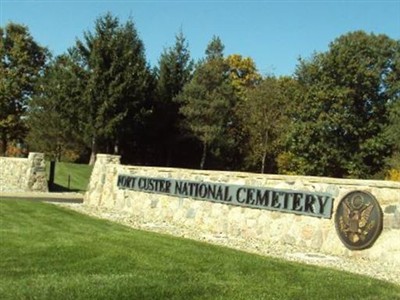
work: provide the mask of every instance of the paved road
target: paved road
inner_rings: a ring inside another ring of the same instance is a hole
[[[32,192],[0,192],[0,199],[23,199],[35,201],[55,202],[70,203],[83,203],[83,194],[77,193],[54,193]]]

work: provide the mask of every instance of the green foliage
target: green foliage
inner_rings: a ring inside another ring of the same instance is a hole
[[[239,54],[232,54],[225,58],[225,62],[228,66],[229,81],[232,86],[237,99],[230,118],[230,124],[226,139],[230,143],[227,143],[220,156],[222,158],[221,162],[225,169],[232,170],[245,167],[247,169],[253,169],[248,167],[249,163],[249,154],[253,148],[252,148],[246,131],[247,129],[247,118],[246,113],[243,109],[243,102],[247,101],[246,99],[248,91],[254,89],[262,81],[262,77],[258,72],[254,61],[249,57],[243,57]]]
[[[81,67],[72,61],[71,57],[64,55],[56,58],[46,69],[43,76],[36,87],[37,93],[29,102],[29,108],[27,121],[29,132],[27,139],[31,150],[45,153],[50,159],[60,161],[65,155],[71,151],[83,152],[84,146],[84,142],[82,138],[85,113],[84,107],[81,103],[82,96],[86,81],[86,73]]]
[[[400,95],[399,93],[399,98],[394,101],[390,103],[390,107],[389,114],[390,112],[389,120],[389,124],[386,130],[388,137],[391,141],[396,149],[400,151]],[[400,94],[400,90],[399,88],[399,92]]]
[[[304,93],[298,108],[293,114],[294,125],[287,139],[289,146],[289,151],[294,154],[299,163],[293,164],[302,167],[295,172],[304,174],[317,175],[361,177],[369,177],[382,169],[385,159],[390,153],[390,145],[382,132],[387,122],[387,105],[398,93],[395,88],[399,83],[393,78],[400,78],[394,73],[397,68],[396,64],[400,52],[399,43],[383,35],[368,34],[359,31],[347,34],[336,39],[330,46],[328,52],[316,55],[309,61],[301,61],[296,73],[297,78],[304,88]]]
[[[194,136],[200,140],[203,146],[203,152],[200,164],[200,169],[204,168],[207,152],[211,150],[217,152],[219,148],[228,145],[230,141],[227,134],[229,127],[232,123],[232,114],[236,99],[234,90],[229,78],[229,66],[225,63],[222,52],[223,46],[219,39],[214,37],[207,48],[207,59],[198,66],[191,81],[185,86],[181,94],[177,95],[177,99],[181,104],[180,111],[184,117],[183,124]]]
[[[212,168],[255,170],[256,166],[261,171],[343,177],[357,177],[370,178],[400,167],[400,42],[383,35],[368,34],[362,31],[352,32],[339,37],[330,44],[328,51],[314,54],[310,60],[300,60],[294,78],[262,79],[252,59],[236,53],[224,58],[224,45],[219,37],[214,36],[206,48],[205,58],[194,66],[185,37],[181,32],[176,36],[175,44],[161,54],[158,70],[150,70],[145,58],[143,43],[139,37],[132,20],[122,23],[109,13],[96,19],[93,32],[86,32],[66,54],[55,59],[46,65],[48,51],[36,43],[26,27],[11,23],[0,30],[0,155],[4,155],[8,143],[20,144],[27,134],[30,150],[44,152],[53,159],[84,153],[90,148],[92,152],[91,164],[97,152],[123,154],[124,162],[164,165],[194,166],[194,158],[202,150],[200,167],[204,168],[207,155],[211,155],[207,162]]]
[[[396,285],[366,277],[318,267],[287,262],[184,239],[136,230],[108,222],[92,218],[49,204],[24,201],[11,201],[1,200],[0,205],[1,234],[0,261],[0,299],[7,299],[345,299],[350,297],[354,299],[399,299],[400,288]],[[321,283],[321,278],[328,279]]]
[[[303,168],[304,167],[297,165],[302,162],[298,161],[300,160],[297,160],[294,154],[290,152],[282,152],[281,154],[280,152],[276,158],[277,167],[279,171],[279,174],[290,175],[296,175],[295,171],[292,170],[298,170]]]
[[[176,95],[180,93],[183,87],[191,78],[193,67],[193,62],[190,58],[190,52],[188,48],[188,44],[182,32],[179,32],[175,38],[175,45],[165,50],[161,56],[159,64],[159,76],[157,88],[158,90],[158,96],[161,101],[171,103]]]
[[[223,59],[224,55],[224,49],[225,47],[219,37],[214,35],[212,39],[208,45],[205,51],[206,57],[206,59],[210,61],[217,59],[215,60]]]
[[[186,40],[181,31],[176,37],[174,46],[164,51],[160,58],[159,67],[159,76],[157,84],[157,96],[154,102],[153,125],[153,129],[154,139],[157,143],[156,147],[162,152],[160,156],[163,159],[161,163],[168,165],[172,164],[172,156],[174,151],[177,151],[176,147],[180,136],[179,124],[180,120],[179,111],[180,105],[174,98],[182,91],[183,87],[192,77],[193,66],[193,62],[190,58],[190,54]]]
[[[400,181],[400,93],[397,99],[389,104],[389,123],[385,130],[386,137],[388,138],[391,143],[393,147],[393,152],[391,156],[387,160],[388,169],[385,177],[390,180]]]
[[[273,77],[268,77],[263,80],[260,85],[248,91],[246,96],[246,100],[241,102],[238,109],[238,113],[240,117],[242,125],[248,137],[248,148],[247,159],[249,163],[259,165],[260,173],[265,173],[266,167],[271,173],[280,144],[280,139],[283,134],[284,130],[287,126],[288,120],[286,113],[288,109],[288,100],[285,96],[279,80]],[[268,157],[271,162],[268,163]],[[265,165],[269,164],[269,168]]]
[[[22,118],[26,110],[28,99],[32,96],[35,83],[41,75],[46,61],[47,54],[47,50],[36,43],[30,34],[27,27],[13,23],[9,23],[4,28],[0,27],[0,125],[0,155],[4,154],[7,148],[7,142],[11,140],[23,138],[25,131],[25,126]]]
[[[102,151],[118,153],[120,145],[124,137],[129,136],[133,137],[138,128],[143,122],[146,112],[146,99],[148,95],[148,86],[151,80],[151,73],[146,63],[143,43],[139,38],[132,20],[121,26],[117,17],[113,17],[110,13],[96,19],[94,33],[88,32],[84,33],[84,41],[78,40],[74,49],[83,67],[87,70],[88,76],[87,83],[83,94],[84,106],[86,110],[86,122],[85,130],[88,144],[91,145],[92,153],[91,163],[95,162],[93,155],[97,153],[100,140],[103,146]]]

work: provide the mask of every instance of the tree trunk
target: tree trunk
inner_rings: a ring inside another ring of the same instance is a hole
[[[51,160],[50,163],[50,169],[49,176],[48,187],[50,191],[53,191],[54,189],[55,170],[56,166],[56,162],[55,160]]]
[[[117,155],[118,155],[120,150],[119,144],[118,140],[116,140],[114,146],[114,153],[112,154]]]
[[[265,150],[263,154],[261,168],[261,174],[264,174],[265,170],[265,165],[266,161],[267,151]]]
[[[62,146],[58,143],[56,147],[56,151],[54,159],[58,162],[61,162],[62,152]]]
[[[269,136],[268,131],[266,131],[264,137],[264,146],[262,159],[261,166],[261,173],[264,174],[265,170],[265,166],[267,154],[267,147],[269,140]]]
[[[177,140],[175,136],[174,136],[165,144],[166,150],[166,159],[165,163],[167,167],[171,167],[172,165],[173,158],[175,150],[175,146],[177,142]]]
[[[5,156],[7,149],[7,143],[6,132],[5,134],[4,132],[0,134],[1,135],[0,140],[0,156]]]
[[[97,150],[97,141],[96,137],[93,137],[92,140],[91,150],[91,154],[90,158],[89,165],[93,166],[96,160]]]
[[[206,159],[207,151],[208,146],[207,148],[207,143],[204,143],[203,146],[203,151],[200,164],[200,169],[203,170],[204,168],[205,163]]]
[[[166,167],[170,167],[171,166],[172,156],[172,151],[171,147],[169,147],[167,148],[166,159]]]

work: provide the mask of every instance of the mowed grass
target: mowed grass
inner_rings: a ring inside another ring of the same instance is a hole
[[[369,278],[332,270],[277,260],[198,242],[136,230],[110,222],[89,217],[51,204],[23,201],[0,200],[0,299],[400,299],[400,286]]]
[[[71,191],[82,192],[86,191],[90,178],[93,167],[86,164],[80,164],[61,162],[57,162],[55,169],[55,175],[54,186],[51,191]],[[50,167],[50,163],[46,164],[46,169],[49,177]]]

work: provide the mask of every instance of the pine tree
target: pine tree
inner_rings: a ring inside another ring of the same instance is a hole
[[[84,102],[87,112],[86,135],[92,151],[90,163],[94,163],[95,156],[100,147],[103,152],[120,153],[120,145],[128,139],[133,138],[138,127],[143,121],[145,109],[145,105],[151,73],[146,63],[143,44],[138,35],[132,20],[127,21],[125,25],[120,24],[119,19],[109,13],[96,20],[94,33],[88,32],[84,33],[84,41],[77,41],[75,48],[83,65],[88,72],[88,80],[83,96]]]
[[[157,147],[164,152],[162,156],[165,160],[166,165],[172,164],[172,157],[180,136],[179,123],[180,122],[179,113],[180,104],[174,99],[182,90],[184,85],[191,79],[193,67],[193,62],[190,58],[190,54],[186,40],[182,32],[179,32],[175,39],[175,45],[164,51],[160,58],[159,69],[159,77],[157,85],[157,96],[155,103],[153,123],[155,124],[155,139],[158,143]]]
[[[219,38],[214,37],[208,46],[206,52],[206,60],[201,63],[197,68],[192,79],[184,88],[182,92],[177,98],[182,104],[180,111],[184,117],[184,125],[201,143],[203,147],[200,163],[200,169],[204,169],[208,152],[211,151],[217,152],[218,148],[224,144],[229,142],[227,139],[227,132],[232,114],[232,109],[236,99],[233,87],[229,79],[229,67],[225,62],[223,58],[223,52],[224,46]]]

